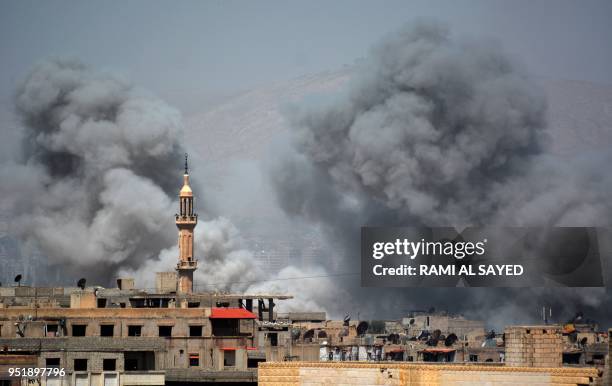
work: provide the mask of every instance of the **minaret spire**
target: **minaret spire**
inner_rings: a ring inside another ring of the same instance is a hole
[[[197,268],[197,261],[194,256],[194,229],[197,224],[197,215],[194,210],[194,199],[192,190],[190,186],[188,164],[188,156],[185,152],[185,167],[183,179],[183,185],[179,193],[179,212],[176,216],[176,225],[179,231],[178,240],[179,252],[178,263],[176,268],[178,275],[177,291],[184,294],[193,292],[193,273]]]

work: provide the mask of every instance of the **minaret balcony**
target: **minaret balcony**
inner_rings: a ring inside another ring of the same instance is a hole
[[[193,270],[197,269],[197,260],[193,259],[191,259],[184,261],[180,261],[177,265],[176,269],[179,270]]]
[[[191,215],[192,216],[187,215],[183,216],[183,215],[176,214],[175,217],[175,221],[177,225],[184,224],[197,224],[198,217],[197,214]]]

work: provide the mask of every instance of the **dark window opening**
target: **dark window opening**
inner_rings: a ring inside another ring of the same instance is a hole
[[[60,365],[60,358],[46,358],[46,363],[45,361],[46,367],[59,367]]]
[[[107,299],[103,298],[98,298],[97,301],[97,307],[100,308],[106,308],[107,303]]]
[[[114,336],[114,325],[100,325],[100,336],[105,337],[110,337]]]
[[[202,336],[202,326],[200,325],[192,325],[190,326],[189,327],[189,336],[194,337]]]
[[[161,337],[168,337],[172,336],[172,326],[159,326],[159,334],[157,334]]]
[[[455,353],[454,352],[446,353],[430,353],[424,352],[423,355],[423,361],[426,362],[454,362]]]
[[[408,356],[407,359],[407,361],[412,362],[414,361],[414,357],[412,356]]]
[[[88,360],[86,359],[74,359],[74,371],[87,371],[87,364]]]
[[[58,336],[59,334],[59,326],[56,324],[48,324],[46,327],[47,332],[47,336],[50,337]]]
[[[188,302],[188,308],[196,308],[200,307],[200,302]]]
[[[86,325],[72,325],[72,336],[75,337],[81,337],[86,335]]]
[[[134,358],[125,358],[125,364],[124,362],[125,370],[126,371],[137,371],[138,369],[138,360]]]
[[[469,357],[469,361],[472,362],[478,362],[478,355],[472,354],[470,354]]]
[[[266,362],[264,358],[249,358],[247,361],[247,367],[250,368],[256,368],[258,367],[258,363],[262,362]]]
[[[150,351],[140,352],[133,352],[124,352],[124,367],[125,371],[146,371],[155,370],[155,356],[154,352]]]
[[[132,325],[128,326],[128,336],[138,337],[141,336],[142,330],[142,326],[140,325]]]
[[[191,353],[193,354],[189,354],[189,366],[191,367],[195,367],[199,366],[199,354],[195,353]]]
[[[129,299],[130,305],[133,308],[142,308],[146,307],[146,300],[148,299]]]
[[[116,369],[116,359],[103,359],[103,371],[115,371]]]
[[[225,350],[224,353],[224,366],[227,367],[235,367],[236,361],[236,354],[234,350]]]
[[[593,364],[597,364],[601,365],[605,364],[605,355],[601,354],[593,354],[592,359]]]
[[[212,329],[212,334],[215,336],[239,336],[239,319],[211,319]]]
[[[270,341],[270,345],[274,347],[277,346],[278,346],[278,334],[276,333],[270,333],[269,336]]]

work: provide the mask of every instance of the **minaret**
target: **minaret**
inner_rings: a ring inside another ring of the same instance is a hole
[[[178,230],[179,261],[176,268],[178,275],[178,284],[177,289],[179,293],[193,293],[193,274],[197,267],[197,260],[194,259],[194,240],[193,242],[194,229],[197,224],[197,216],[194,212],[193,192],[189,184],[189,175],[187,159],[187,154],[185,154],[185,169],[183,179],[184,182],[179,194],[179,213],[175,215],[176,223]]]

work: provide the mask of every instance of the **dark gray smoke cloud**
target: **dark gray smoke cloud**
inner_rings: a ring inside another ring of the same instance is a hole
[[[272,168],[271,176],[280,203],[286,212],[325,228],[331,245],[340,245],[345,253],[320,263],[330,271],[353,272],[359,268],[359,227],[366,225],[377,226],[558,225],[606,225],[612,213],[609,196],[612,191],[609,176],[601,182],[603,162],[589,160],[576,167],[566,160],[562,163],[544,155],[547,142],[545,98],[519,65],[513,62],[495,43],[455,39],[444,26],[432,23],[417,23],[389,36],[376,46],[358,74],[354,76],[347,91],[325,106],[292,111],[293,147]],[[604,290],[575,290],[432,289],[380,290],[359,288],[358,278],[337,283],[363,302],[371,316],[399,317],[409,309],[436,306],[454,311],[472,311],[494,323],[530,320],[544,303],[562,313],[573,312],[577,306],[596,310],[598,306],[610,303],[610,295]],[[604,310],[597,315],[612,319]]]
[[[22,122],[23,151],[20,159],[4,162],[0,166],[0,207],[12,214],[12,230],[25,242],[36,246],[55,263],[65,267],[64,278],[84,276],[106,286],[119,272],[130,272],[142,277],[152,266],[166,272],[173,269],[179,252],[171,247],[176,244],[176,229],[172,218],[177,209],[176,196],[182,183],[182,115],[175,109],[118,77],[94,71],[77,61],[60,59],[43,62],[34,68],[16,92],[15,99],[17,113]],[[225,270],[217,270],[215,281],[231,281],[250,268],[238,243],[231,224],[220,219],[201,223],[206,232],[200,233],[198,255],[205,267],[208,260]],[[148,281],[140,284],[152,286],[152,282]],[[169,259],[170,252],[174,252],[174,259]]]

